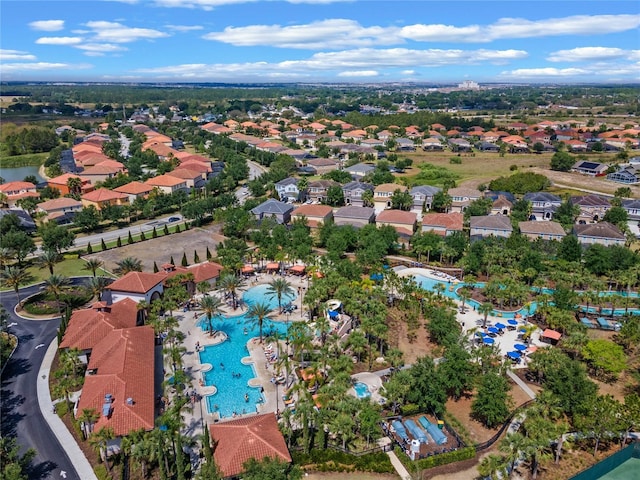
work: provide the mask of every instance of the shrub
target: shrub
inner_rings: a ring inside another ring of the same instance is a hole
[[[450,157],[449,162],[450,160],[450,164],[462,164],[462,158],[458,156],[454,156],[456,157]]]
[[[157,238],[158,234],[157,233],[156,227],[154,225],[152,232],[152,238]]]
[[[301,465],[313,465],[313,469],[319,471],[335,471],[339,472],[352,471],[365,471],[379,473],[392,473],[394,470],[388,456],[383,452],[378,452],[357,456],[329,448],[327,449],[314,449],[308,454],[296,451],[292,452],[294,463]]]
[[[93,251],[92,247],[90,243],[88,243],[87,248],[87,254],[92,254],[93,252]]]
[[[476,452],[475,447],[471,446],[431,456],[414,461],[413,461],[398,447],[395,448],[395,453],[406,468],[410,471],[414,471],[428,469],[473,458],[476,456]]]
[[[134,242],[134,240],[130,231],[128,233],[127,243],[129,244],[133,244]]]
[[[169,230],[167,225],[165,223],[163,230],[163,234],[165,235],[169,235]]]
[[[144,232],[141,231],[140,235],[140,239],[141,241],[145,241],[146,240],[146,236],[145,236]]]
[[[101,250],[103,251],[107,250],[107,246],[104,240],[105,239],[101,239]]]
[[[118,247],[122,247],[122,242],[120,237],[118,237],[117,240],[116,246]]]
[[[402,406],[402,414],[406,416],[411,416],[420,413],[420,407],[416,404],[411,403],[407,403]]]

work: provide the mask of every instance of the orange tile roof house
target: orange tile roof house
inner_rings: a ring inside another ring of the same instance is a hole
[[[307,227],[316,228],[323,224],[325,224],[333,218],[333,209],[327,205],[315,205],[310,204],[306,205],[303,205],[295,209],[292,213],[292,221],[305,219]]]
[[[91,184],[89,179],[76,175],[67,173],[56,177],[52,178],[47,181],[48,186],[55,189],[59,190],[61,195],[66,195],[70,193],[67,183],[70,178],[76,178],[80,179],[81,183],[81,189],[82,193],[87,193],[93,190],[94,187]]]
[[[148,179],[145,183],[160,190],[166,194],[170,194],[182,190],[186,192],[187,190],[187,184],[186,180],[179,178],[174,177],[167,174],[166,174]]]
[[[178,168],[174,170],[167,173],[167,175],[180,179],[185,180],[187,189],[199,189],[205,186],[206,173],[200,172],[186,168]]]
[[[414,212],[410,212],[399,210],[395,210],[385,210],[377,214],[376,219],[376,225],[378,226],[391,225],[398,233],[398,234],[404,237],[410,237],[414,232],[415,225],[417,218],[417,214]]]
[[[91,308],[75,310],[72,315],[59,348],[74,348],[84,352],[90,352],[100,340],[113,330],[134,327],[139,324],[139,314],[136,302],[127,297],[117,302],[109,304],[105,302],[96,302]]]
[[[463,232],[463,224],[464,214],[457,212],[453,213],[428,213],[423,216],[422,221],[422,232],[431,232],[443,236],[447,236],[452,234],[457,231]]]
[[[151,325],[114,330],[101,339],[92,352],[78,405],[78,414],[85,409],[94,409],[100,416],[92,428],[94,432],[106,427],[111,427],[116,437],[124,436],[135,430],[143,429],[147,431],[154,429],[155,411],[154,366],[155,336]]]
[[[84,170],[81,174],[86,178],[87,178],[94,184],[97,182],[101,182],[114,177],[120,173],[126,173],[127,171],[123,163],[111,160],[106,160]]]
[[[129,298],[135,302],[139,302],[143,300],[150,304],[152,300],[160,298],[164,290],[162,285],[167,275],[162,273],[130,272],[109,285],[105,293],[108,294],[102,298],[111,299],[114,303],[125,298]]]
[[[82,203],[85,207],[93,205],[97,210],[101,210],[106,207],[109,206],[121,205],[128,202],[128,195],[104,188],[101,188],[85,194],[81,196]]]
[[[336,161],[328,159],[322,158],[312,159],[307,161],[307,166],[312,167],[316,172],[319,175],[333,171],[337,169],[339,165]]]
[[[6,200],[9,206],[14,206],[17,201],[21,199],[30,197],[39,198],[39,195],[36,191],[36,187],[33,183],[20,181],[13,181],[0,185],[0,193],[6,194]]]
[[[292,461],[284,439],[279,429],[275,414],[268,413],[215,424],[209,427],[212,440],[216,445],[214,453],[214,459],[222,474],[223,478],[229,478],[239,476],[243,471],[243,464],[250,459],[261,459],[267,457],[289,463]]]
[[[146,198],[153,189],[153,186],[137,181],[133,181],[112,190],[116,192],[127,195],[129,200],[129,203],[133,203],[137,198]]]

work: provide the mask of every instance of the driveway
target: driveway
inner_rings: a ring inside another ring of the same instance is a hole
[[[37,453],[32,463],[32,468],[28,475],[28,479],[39,479],[50,478],[72,480],[80,480],[67,454],[43,417],[38,403],[37,388],[38,373],[48,346],[55,337],[60,319],[48,320],[26,320],[15,315],[14,310],[17,300],[13,292],[1,292],[0,302],[10,314],[10,332],[18,337],[17,349],[7,363],[1,377],[0,404],[1,423],[0,432],[3,436],[16,437],[18,442],[24,449],[34,448]],[[40,291],[40,284],[21,289],[21,299]]]

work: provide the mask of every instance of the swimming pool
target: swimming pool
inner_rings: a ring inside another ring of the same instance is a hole
[[[260,388],[248,386],[248,382],[256,376],[253,366],[242,364],[241,359],[250,355],[246,346],[247,341],[259,335],[259,329],[248,321],[246,314],[232,317],[218,316],[213,319],[213,328],[226,334],[227,340],[219,344],[205,347],[199,354],[201,363],[211,365],[210,369],[203,374],[203,381],[206,386],[216,386],[216,393],[206,396],[209,413],[217,412],[221,418],[232,417],[234,413],[239,414],[256,412],[258,404],[263,402],[264,398]],[[273,308],[277,308],[277,298],[270,299],[266,291],[267,285],[259,285],[246,291],[242,299],[249,304],[256,301],[263,301]],[[282,322],[265,321],[263,327],[263,336],[276,331],[283,336],[286,332],[287,324]],[[199,320],[198,324],[203,331],[208,331],[208,322],[204,314]],[[296,297],[287,297],[286,303]]]
[[[353,387],[356,393],[357,398],[361,399],[363,398],[367,398],[371,396],[371,393],[367,384],[360,382],[356,382]]]
[[[276,296],[271,296],[268,292],[269,284],[260,284],[245,291],[242,297],[244,302],[250,305],[250,304],[258,302],[265,302],[273,309],[278,307],[278,300]],[[283,306],[295,300],[297,295],[294,293],[290,295],[283,295],[281,302]]]

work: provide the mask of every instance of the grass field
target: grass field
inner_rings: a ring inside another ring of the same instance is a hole
[[[34,166],[43,164],[49,154],[45,153],[29,154],[13,156],[7,156],[0,153],[0,168],[11,168],[29,166]]]

